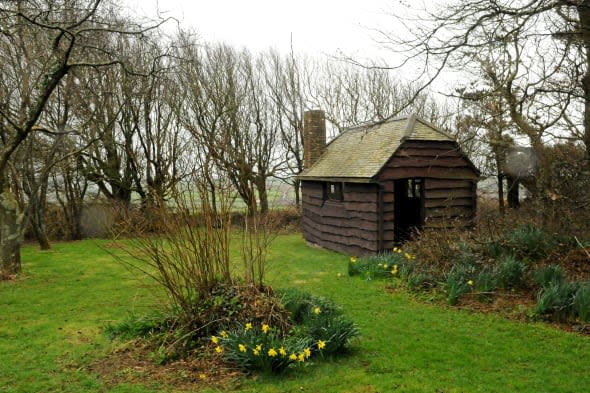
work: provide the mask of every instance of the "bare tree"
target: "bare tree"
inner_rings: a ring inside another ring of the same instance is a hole
[[[89,144],[89,148],[84,150],[80,161],[86,177],[90,181],[96,184],[103,195],[110,200],[123,206],[129,205],[134,191],[144,198],[145,194],[141,180],[142,171],[139,167],[139,158],[138,147],[135,143],[139,130],[138,120],[130,109],[133,93],[125,90],[130,85],[134,85],[135,79],[131,76],[126,76],[124,70],[113,68],[86,70],[80,77],[81,88],[76,95],[76,115],[86,126],[84,136],[84,143]],[[133,81],[127,82],[130,77]]]
[[[293,52],[284,57],[275,51],[269,51],[265,56],[266,60],[264,65],[263,72],[269,97],[272,101],[272,107],[277,118],[277,125],[279,129],[286,173],[282,178],[294,187],[295,204],[299,207],[301,199],[300,182],[297,177],[303,170],[303,113],[306,106],[303,83],[304,79],[302,73],[307,65],[307,60],[296,57]]]
[[[264,61],[255,59],[247,50],[239,50],[223,45],[208,45],[198,46],[188,37],[183,38],[189,41],[183,45],[183,70],[181,74],[182,85],[186,88],[185,100],[179,111],[185,128],[190,131],[196,142],[201,145],[202,153],[209,158],[208,165],[214,165],[228,177],[248,209],[250,216],[259,211],[265,213],[269,209],[268,194],[266,188],[268,179],[282,169],[284,159],[276,151],[279,144],[279,120],[273,107],[273,103],[268,97],[263,74]]]
[[[76,68],[87,67],[106,67],[122,63],[115,52],[107,44],[107,37],[118,34],[139,35],[147,28],[120,22],[112,11],[112,5],[100,0],[24,1],[1,1],[0,6],[0,92],[0,200],[0,272],[13,273],[20,271],[20,241],[23,221],[13,196],[8,190],[10,165],[15,152],[33,133],[51,96],[67,74]]]
[[[398,23],[396,32],[381,31],[383,41],[405,54],[404,61],[396,66],[421,64],[422,89],[428,86],[446,69],[472,71],[476,78],[483,77],[483,86],[476,86],[479,91],[483,89],[502,100],[506,113],[517,128],[518,134],[525,136],[537,154],[541,155],[546,139],[557,134],[579,137],[586,147],[586,166],[590,171],[590,0],[527,0],[519,1],[463,0],[439,5],[410,16],[396,17]],[[543,184],[538,184],[538,195],[543,195]]]
[[[62,157],[56,162],[51,173],[51,181],[55,197],[60,207],[63,214],[64,234],[65,239],[72,240],[79,240],[83,238],[82,227],[82,216],[89,185],[89,183],[85,176],[81,163],[81,156],[80,143],[75,136],[65,137],[63,142],[60,146],[59,156]]]

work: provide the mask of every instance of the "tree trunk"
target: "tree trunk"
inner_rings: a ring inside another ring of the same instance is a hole
[[[29,220],[32,230],[41,250],[47,250],[51,249],[50,243],[47,235],[45,218],[46,208],[46,202],[39,199],[45,197],[34,194],[29,195],[29,207],[31,210],[29,213]],[[46,191],[46,187],[42,187],[41,193]]]
[[[498,196],[499,210],[501,214],[505,214],[504,193],[503,178],[504,178],[503,174],[499,172],[497,175],[498,189]]]
[[[51,247],[47,234],[44,222],[35,217],[31,222],[33,232],[41,250],[47,250],[51,249]]]
[[[263,214],[267,214],[269,210],[268,191],[267,193],[266,183],[266,179],[261,179],[261,180],[257,182],[256,187],[258,192],[260,213]]]
[[[17,202],[13,194],[8,191],[4,191],[0,196],[0,276],[6,274],[11,275],[21,272],[20,248],[21,246],[21,227],[23,219],[23,214],[19,211]]]
[[[301,203],[300,197],[301,198],[300,192],[301,184],[300,180],[295,180],[294,185],[293,183],[295,195],[295,203],[297,207],[300,207]]]
[[[582,79],[582,84],[584,95],[584,118],[583,122],[584,128],[583,141],[585,145],[585,162],[586,170],[590,172],[590,0],[584,0],[578,7],[582,45],[583,45],[586,57],[585,62],[586,68],[585,73]]]

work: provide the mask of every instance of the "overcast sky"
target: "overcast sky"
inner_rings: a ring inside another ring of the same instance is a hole
[[[266,49],[270,47],[289,52],[292,37],[294,50],[298,53],[322,53],[333,54],[340,50],[348,54],[360,56],[382,56],[372,38],[372,29],[385,26],[392,20],[386,16],[396,2],[385,0],[302,0],[295,1],[263,0],[211,0],[205,1],[159,0],[125,0],[137,13],[148,16],[155,16],[158,10],[162,16],[173,16],[180,20],[181,25],[193,27],[205,41],[221,41],[240,46],[245,46],[254,51]]]

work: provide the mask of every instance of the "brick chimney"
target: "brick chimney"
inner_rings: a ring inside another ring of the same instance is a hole
[[[326,133],[325,116],[324,111],[319,110],[304,111],[303,141],[304,149],[304,169],[309,169],[319,158],[325,150],[326,144]]]

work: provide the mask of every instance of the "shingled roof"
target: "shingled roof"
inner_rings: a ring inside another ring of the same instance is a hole
[[[409,140],[454,141],[453,138],[431,124],[414,115],[410,115],[375,124],[356,127],[344,131],[326,146],[326,150],[312,167],[303,171],[299,178],[303,180],[314,180],[341,178],[351,182],[363,182],[370,181],[388,161],[403,142]]]

